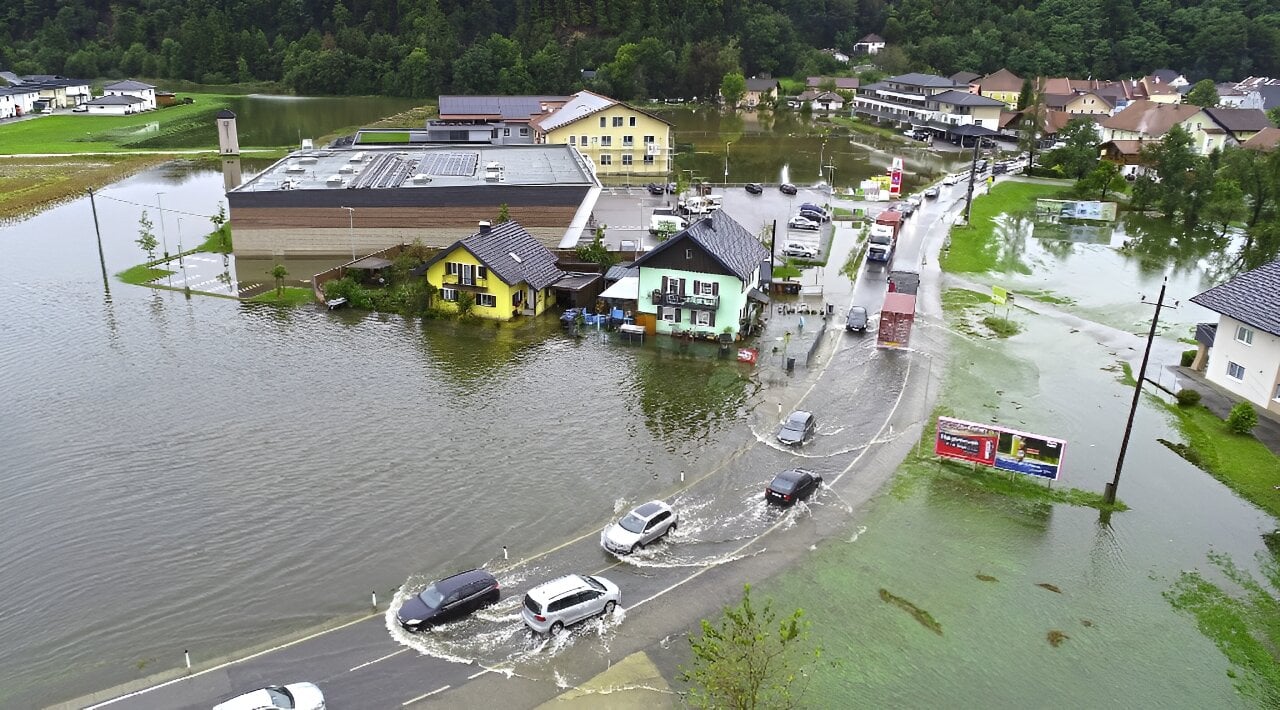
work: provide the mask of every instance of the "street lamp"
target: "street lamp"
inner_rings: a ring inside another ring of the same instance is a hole
[[[157,202],[157,206],[160,222],[160,228],[162,240],[163,253],[167,260],[168,256],[167,245],[167,241],[165,237],[165,232],[163,210],[161,203],[161,196],[165,192],[156,192]]]
[[[819,170],[819,179],[823,178],[822,177],[822,171],[825,159],[825,146],[827,141],[827,137],[828,136],[824,135],[824,139],[820,149]]]
[[[340,209],[348,210],[349,216],[349,237],[352,253],[352,262],[356,261],[356,252],[354,242],[354,229],[353,225],[355,208],[343,206],[340,206]]]
[[[729,171],[729,147],[733,141],[727,141],[726,144],[725,153],[724,176],[724,182],[727,188],[728,183]]]
[[[829,190],[833,195],[835,194],[834,187],[834,177],[835,165],[825,165],[824,168],[828,170],[829,176],[828,183],[829,181]]]

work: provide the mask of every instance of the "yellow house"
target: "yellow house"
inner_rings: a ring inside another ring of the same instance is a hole
[[[1011,109],[1016,109],[1024,80],[1006,69],[1002,68],[996,72],[973,82],[971,86],[977,85],[979,95],[1005,103]]]
[[[534,316],[541,314],[553,300],[552,285],[565,276],[553,254],[517,222],[512,221],[491,226],[483,221],[478,232],[454,243],[411,272],[415,276],[425,276],[428,282],[439,290],[434,302],[442,308],[457,310],[461,302],[472,301],[470,312],[477,316],[498,320],[508,320],[519,315]]]
[[[625,175],[666,176],[672,172],[674,151],[672,123],[613,99],[586,91],[579,91],[562,106],[531,121],[535,143],[564,144],[574,146],[594,165],[598,175]]]

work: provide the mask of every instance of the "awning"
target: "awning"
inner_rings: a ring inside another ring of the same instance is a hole
[[[384,258],[374,257],[365,257],[347,265],[347,268],[352,269],[375,270],[386,268],[392,265],[392,261]]]
[[[753,288],[748,291],[747,296],[749,300],[754,300],[763,304],[769,304],[770,300],[769,296],[756,288]]]
[[[599,297],[603,299],[630,300],[638,300],[639,277],[624,277],[604,290]]]

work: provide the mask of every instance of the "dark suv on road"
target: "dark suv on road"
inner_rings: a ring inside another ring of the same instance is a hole
[[[398,621],[406,630],[417,631],[426,627],[455,620],[498,601],[500,597],[499,582],[487,571],[476,569],[448,577],[430,585],[417,594],[408,598],[397,612]]]

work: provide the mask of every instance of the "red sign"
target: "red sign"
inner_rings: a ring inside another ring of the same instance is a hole
[[[756,363],[758,356],[758,352],[756,349],[748,348],[740,348],[738,351],[737,358],[739,362],[742,362],[752,364]]]
[[[944,417],[939,417],[935,442],[935,455],[991,466],[995,465],[999,431],[982,425]]]
[[[893,158],[892,166],[889,171],[890,177],[890,197],[898,197],[901,193],[902,181],[904,165],[904,161],[900,158]]]

